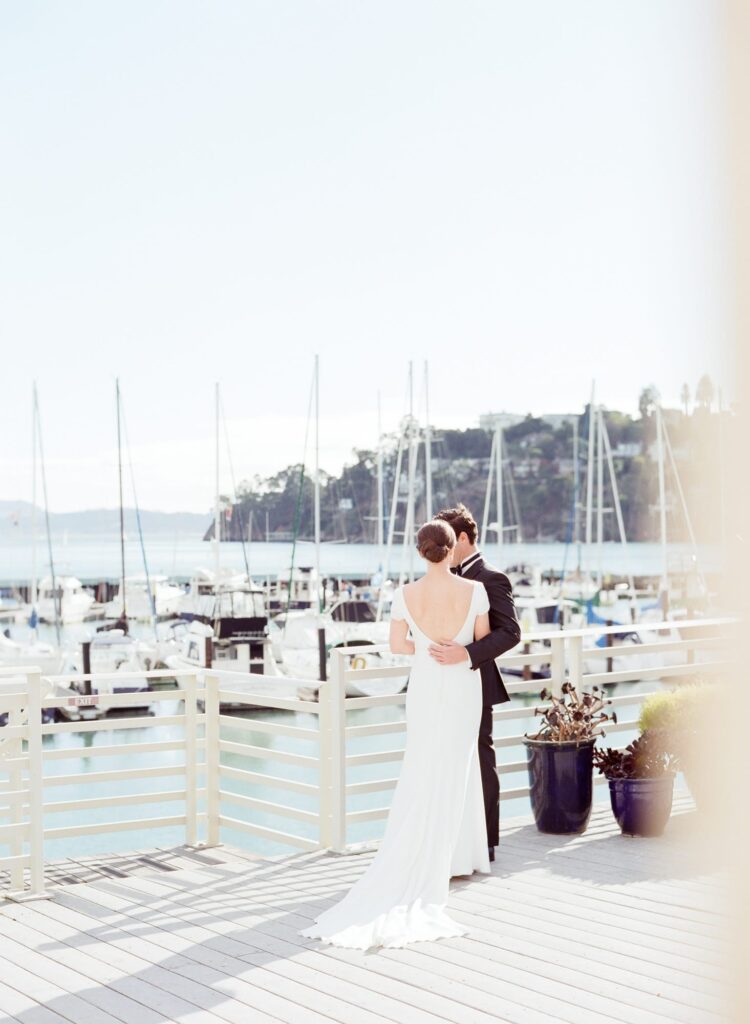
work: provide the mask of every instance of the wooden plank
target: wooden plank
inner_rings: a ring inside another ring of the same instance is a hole
[[[48,904],[43,910],[44,914],[72,918],[82,933],[90,932],[94,937],[101,929],[101,920],[107,916],[100,913],[86,925],[86,915],[76,911],[72,911],[66,906],[70,902],[85,908],[90,912],[95,910],[96,904],[92,903],[87,905],[87,901],[66,894],[65,905]],[[263,991],[249,988],[249,992],[241,991],[232,993],[231,997],[241,1005],[252,1008],[254,1012],[260,1012],[274,1020],[285,1020],[283,1001],[273,998],[265,999]],[[162,936],[157,918],[148,928],[149,945],[153,944],[158,949],[157,956],[163,957],[169,953],[169,945],[162,941],[158,945],[152,941],[154,936]],[[139,921],[133,924],[133,930],[138,937],[135,941],[143,948],[142,912]],[[200,948],[193,938],[186,938],[185,945],[189,948]],[[223,955],[208,951],[205,958],[217,957],[220,961]],[[215,988],[211,981],[203,979],[201,984]],[[269,1003],[277,1013],[272,1015],[267,1012]],[[195,971],[191,969],[191,977],[198,982]],[[178,966],[181,959],[172,957]],[[120,915],[114,915],[119,920]]]
[[[650,1019],[643,1014],[647,1012],[647,1006],[643,1005],[644,1000],[642,998],[640,1007],[638,1011],[638,1017],[627,1008],[618,1012],[626,1016],[615,1016],[614,1019],[633,1020],[645,1020]],[[671,1019],[683,1022],[694,1019],[699,1020],[698,1016],[693,1016],[688,1008],[687,1003],[668,1015]],[[428,955],[432,955],[432,950],[437,947],[444,948],[445,943],[419,944],[424,946]],[[173,877],[164,882],[165,885],[179,885],[180,879]],[[601,1000],[596,1004],[597,1012],[600,1012],[602,1007]],[[219,912],[212,908],[209,912],[213,915]],[[257,929],[254,924],[252,933],[257,934]],[[585,1002],[587,997],[585,993],[582,997]],[[257,903],[253,895],[253,906]],[[621,996],[623,992],[618,992],[617,995]],[[495,975],[497,974],[497,970],[493,968]],[[586,1019],[583,1014],[580,1019]],[[535,977],[535,984],[539,983]],[[148,889],[149,883],[145,883]],[[201,904],[205,907],[203,900]],[[635,993],[636,998],[639,993]],[[666,1007],[666,1000],[664,1004]]]
[[[519,916],[523,916],[527,902],[522,894],[520,897],[516,896],[515,898],[520,901],[519,906]],[[567,910],[562,910],[560,914],[561,919],[570,925],[570,916]],[[287,892],[293,883],[288,874],[284,880],[284,887]],[[308,867],[304,884],[309,887],[313,881],[310,876],[310,872]],[[614,922],[612,929],[614,934],[619,934],[619,929]],[[633,948],[639,952],[642,946],[637,942]],[[256,892],[253,888],[252,893],[253,899],[259,898]],[[348,881],[354,881],[352,876]],[[544,913],[544,908],[542,908],[542,916]],[[321,888],[316,885],[316,889]],[[637,934],[636,938],[641,938]],[[358,876],[359,871],[355,872]]]
[[[14,966],[5,972],[4,982],[27,997],[40,1003],[74,1024],[112,1024],[112,1020],[127,1022],[143,1021],[147,1024],[163,1024],[163,1017],[148,1009],[149,1002],[137,1003],[112,990],[96,987],[80,973],[58,965],[39,953],[0,936],[0,956]]]
[[[70,1024],[70,1018],[63,1017],[58,1013],[46,1007],[42,1006],[33,998],[0,981],[0,1011],[3,1015],[2,1020],[3,1024],[12,1024],[16,1022],[20,1024]],[[17,1018],[11,1014],[18,1014]]]
[[[434,1009],[439,1020],[454,1022],[458,1024],[495,1024],[499,1020],[506,1020],[515,1024],[550,1024],[555,1018],[506,1007],[502,1008],[503,1016],[499,1017],[497,1006],[493,1014],[487,1015],[468,1008],[450,997],[437,999],[429,994],[431,979],[427,979],[428,995],[423,994],[422,987],[425,979],[421,979],[411,971],[407,982],[411,986],[410,1003],[418,999],[420,1004],[428,1003]],[[304,951],[304,944],[310,945],[313,940],[303,940],[293,931],[297,943],[292,943],[267,935],[263,941],[262,961],[270,970],[275,962],[291,954]],[[326,948],[319,953],[311,949],[306,955],[339,959],[338,953],[347,952]],[[186,956],[195,955],[195,950],[199,949],[204,956],[207,946],[205,941],[198,943],[197,936],[185,951]],[[253,941],[257,943],[258,927],[254,921],[244,920],[245,927],[252,927]],[[180,919],[179,927],[175,927],[173,934],[181,936],[185,935],[186,923]],[[217,952],[218,963],[226,970],[226,958]],[[92,897],[103,897],[102,890],[98,887],[91,893]],[[372,961],[368,959],[368,969],[365,974],[374,985],[369,973],[372,969]],[[299,928],[310,922],[308,918],[299,918]],[[225,928],[234,933],[236,925],[226,924]],[[340,975],[340,967],[337,963],[334,967],[336,976]],[[213,936],[216,945],[219,941],[220,931]],[[228,938],[221,938],[221,946],[225,945]],[[448,985],[443,987],[450,992],[454,986]],[[382,988],[378,979],[376,992]],[[253,959],[256,953],[245,953]],[[195,968],[191,968],[191,974],[195,977]],[[270,928],[274,927],[273,922],[268,922]],[[194,932],[191,927],[190,932],[192,938]],[[232,937],[232,945],[236,944]]]
[[[310,992],[300,993],[298,986],[294,987],[295,1001],[289,1000],[287,991],[281,1004],[278,1000],[279,982],[271,977],[275,966],[275,958],[269,960],[269,954],[246,942],[227,938],[200,925],[190,924],[181,918],[173,920],[159,910],[150,915],[151,926],[148,938],[166,949],[184,952],[175,970],[216,989],[227,990],[234,998],[253,1008],[265,999],[280,1020],[288,1020],[291,1024],[308,1019],[297,999],[303,998],[306,1005],[315,1007],[314,1016],[318,1017],[318,1001]],[[70,902],[84,907],[89,898],[97,900],[96,906],[119,905],[110,915],[122,929],[136,933],[140,932],[138,902],[125,911],[122,899],[89,886],[83,896],[65,896],[65,910]],[[353,1011],[351,1016],[340,1013],[338,1007],[335,1016],[321,1019],[372,1021],[372,1016]],[[409,1024],[413,1020],[419,1024],[435,1024],[447,1018],[423,1015],[406,1018]],[[253,955],[260,954],[262,970],[233,954]],[[380,1020],[401,1018],[378,1011]],[[140,902],[142,893],[131,894]],[[183,962],[186,958],[192,961],[187,967]],[[238,918],[238,927],[243,926]]]
[[[173,955],[166,956],[163,948],[149,942],[147,936],[134,937],[111,926],[107,926],[107,942],[96,940],[102,928],[91,921],[86,932],[81,929],[81,922],[87,923],[83,916],[65,911],[48,915],[36,912],[29,906],[19,906],[16,920],[28,926],[27,933],[30,937],[35,931],[40,941],[47,945],[49,939],[54,939],[57,957],[61,962],[77,964],[80,960],[81,936],[91,934],[91,940],[85,947],[87,956],[103,965],[100,977],[116,980],[118,976],[137,974],[149,983],[181,997],[233,1024],[247,1024],[247,1009],[234,1001],[219,1000],[212,988],[194,980],[187,974],[176,974],[180,967],[192,965],[187,959]],[[276,1024],[277,1019],[254,1008],[252,1024]]]
[[[471,930],[469,936],[367,954],[319,944],[298,934],[321,910],[337,901],[373,860],[374,849],[351,857],[316,850],[265,860],[238,848],[152,850],[129,856],[79,858],[50,866],[48,881],[59,880],[54,899],[0,909],[0,958],[11,946],[23,961],[22,988],[36,977],[62,995],[47,1002],[54,1016],[38,1017],[39,1024],[59,1024],[53,1017],[88,1024],[78,1009],[61,1011],[68,996],[80,999],[93,1024],[97,1014],[141,1024],[164,1020],[307,1024],[374,1024],[383,1020],[399,1024],[553,1024],[713,1024],[721,1019],[723,889],[710,855],[695,857],[682,851],[686,829],[692,828],[689,799],[677,798],[673,820],[662,840],[631,841],[620,837],[607,805],[596,807],[588,831],[579,837],[543,836],[524,818],[504,822],[499,854],[491,875],[452,881],[448,910]],[[0,1011],[33,1024],[29,1005],[17,1003],[15,978],[0,991]],[[121,1006],[111,1004],[116,998],[137,1006],[135,1017]],[[39,1010],[30,992],[17,994]]]

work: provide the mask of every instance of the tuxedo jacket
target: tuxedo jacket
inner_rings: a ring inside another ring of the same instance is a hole
[[[484,585],[490,602],[489,621],[491,631],[487,636],[466,645],[472,669],[480,671],[482,680],[483,702],[484,706],[507,702],[510,698],[494,660],[518,644],[521,637],[520,627],[517,619],[510,581],[506,575],[488,564],[480,556],[462,575],[469,579],[480,582]]]

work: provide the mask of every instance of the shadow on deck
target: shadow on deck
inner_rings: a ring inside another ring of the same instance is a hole
[[[22,904],[0,902],[0,1013],[9,1024],[113,1024],[252,1022],[402,1024],[488,1024],[492,1022],[598,1024],[609,1020],[643,1024],[702,1024],[720,1020],[723,960],[721,863],[690,803],[680,799],[664,838],[632,840],[620,836],[608,808],[598,806],[583,837],[544,837],[526,820],[505,822],[493,875],[452,881],[449,912],[471,930],[467,937],[364,953],[332,948],[300,937],[297,932],[348,888],[370,862],[371,850],[352,857],[310,852],[270,861],[234,848],[153,850],[133,855],[69,860],[50,867],[47,876],[52,899]]]

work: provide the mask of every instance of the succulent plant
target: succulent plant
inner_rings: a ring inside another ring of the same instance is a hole
[[[550,742],[585,741],[605,734],[601,726],[606,721],[617,722],[615,712],[607,713],[603,709],[612,702],[604,696],[604,692],[597,686],[592,687],[592,691],[583,693],[579,696],[573,684],[566,680],[562,687],[562,695],[558,697],[545,687],[540,694],[541,700],[550,702],[546,708],[539,707],[535,708],[535,716],[541,716],[543,720],[538,732],[531,736],[527,735],[529,739]]]
[[[676,758],[669,750],[669,740],[662,729],[647,730],[623,749],[618,750],[595,748],[593,752],[593,761],[599,772],[609,779],[639,779],[660,777],[674,772],[676,768]]]

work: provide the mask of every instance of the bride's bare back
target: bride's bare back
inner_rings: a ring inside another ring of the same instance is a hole
[[[449,641],[455,638],[465,624],[471,604],[475,583],[447,573],[438,575],[429,573],[425,577],[403,587],[403,595],[410,615],[423,634],[436,643]]]

